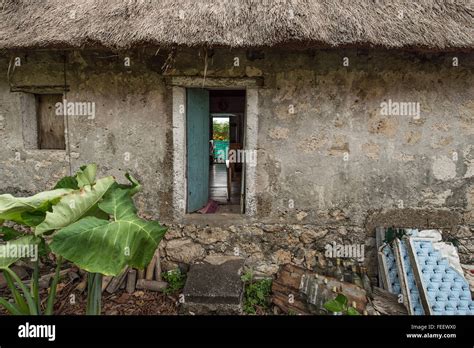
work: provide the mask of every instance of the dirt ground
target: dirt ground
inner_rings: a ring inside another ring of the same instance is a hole
[[[129,294],[122,289],[113,294],[109,294],[104,292],[102,300],[102,314],[107,315],[174,315],[178,314],[178,308],[176,304],[177,300],[172,297],[158,292],[154,292],[138,290],[131,294]],[[87,302],[86,295],[80,295],[75,297],[75,303],[72,303],[70,296],[66,295],[59,300],[55,309],[55,314],[62,315],[84,315]]]
[[[119,290],[112,294],[103,290],[102,303],[102,314],[107,315],[174,315],[178,314],[178,300],[177,295],[167,295],[160,292],[153,292],[146,290],[137,290],[130,294],[123,290]],[[81,291],[77,289],[78,285],[83,278],[73,271],[79,277],[71,277],[67,274],[62,277],[61,281],[58,285],[54,310],[54,314],[59,315],[84,315],[86,310],[87,300],[86,291]],[[48,290],[44,289],[39,293],[42,300],[42,308],[44,309],[46,305]],[[7,298],[12,297],[7,287],[0,290],[0,297]],[[0,315],[6,315],[9,313],[2,307],[0,307]],[[30,275],[23,280],[32,278]],[[41,272],[42,276],[46,272]]]

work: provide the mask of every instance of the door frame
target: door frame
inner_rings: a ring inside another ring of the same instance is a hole
[[[186,88],[194,88],[199,87],[209,89],[238,89],[246,91],[246,104],[244,126],[245,141],[243,146],[245,150],[250,150],[257,151],[258,139],[258,89],[262,84],[262,80],[258,78],[211,78],[207,77],[203,82],[203,77],[172,77],[170,82],[172,86],[172,116],[173,138],[173,215],[175,219],[181,219],[186,215],[187,199],[187,179],[186,170],[187,166],[186,149]],[[245,203],[245,216],[252,217],[256,215],[256,171],[258,160],[258,152],[254,157],[256,162],[249,164],[245,164]]]

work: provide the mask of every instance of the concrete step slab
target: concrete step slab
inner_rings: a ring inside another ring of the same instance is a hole
[[[241,277],[244,263],[244,259],[233,257],[219,257],[215,258],[208,258],[205,263],[191,265],[183,291],[184,301],[182,308],[185,313],[198,314],[240,314],[242,310],[243,284]]]

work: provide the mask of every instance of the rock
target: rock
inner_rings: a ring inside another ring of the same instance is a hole
[[[193,225],[185,225],[183,229],[183,232],[185,236],[195,237],[194,236],[197,230],[197,227]]]
[[[284,264],[290,263],[291,261],[291,253],[288,251],[282,249],[278,250],[272,255],[272,261],[279,265]]]
[[[296,251],[295,255],[295,259],[302,259],[300,260],[304,259],[306,253],[304,249],[300,248]]]
[[[278,232],[282,231],[283,227],[281,225],[275,224],[271,224],[273,225],[265,225],[262,227],[264,232]]]
[[[216,228],[207,228],[200,230],[196,233],[196,237],[197,241],[203,244],[213,244],[213,243],[226,241],[228,238],[229,232],[218,227],[214,227]]]
[[[307,213],[303,211],[299,212],[296,215],[296,217],[298,221],[302,221],[304,218],[308,216],[308,213]]]
[[[263,263],[258,264],[254,269],[254,274],[256,277],[261,276],[271,276],[277,273],[279,268],[279,266],[275,264],[270,264],[262,262]]]
[[[213,255],[209,255],[205,257],[204,262],[214,265],[220,265],[228,261],[237,260],[241,260],[242,258],[235,256],[231,256]]]
[[[255,227],[252,226],[252,227],[245,228],[242,232],[243,232],[251,236],[260,236],[264,234],[264,232],[261,228]]]
[[[265,255],[263,253],[259,252],[252,254],[246,258],[246,264],[250,265],[251,266],[255,263],[257,262],[265,259]]]
[[[180,267],[179,266],[177,263],[167,260],[161,260],[161,263],[162,271],[167,271],[174,270]]]
[[[302,233],[299,240],[305,244],[309,244],[313,242],[318,239],[323,238],[328,232],[329,231],[325,229],[320,231],[312,230],[306,230]]]
[[[248,254],[258,253],[262,251],[259,245],[255,243],[247,243],[249,244],[244,244],[242,247],[242,251],[243,251]]]
[[[302,266],[305,260],[305,256],[307,251],[303,248],[299,247],[300,248],[297,248],[296,252],[293,253],[292,262],[294,264]]]
[[[461,226],[456,234],[457,237],[460,238],[468,238],[473,236],[473,234],[470,230],[468,226]]]
[[[212,250],[218,253],[224,254],[227,248],[227,247],[225,243],[216,243],[214,244],[209,245],[209,250]]]
[[[182,234],[181,229],[177,228],[169,228],[167,232],[165,233],[164,238],[167,240],[175,239],[183,237],[182,236]]]
[[[316,257],[317,251],[313,250],[308,250],[304,258],[304,266],[309,269],[313,269],[313,268],[316,264]]]
[[[342,210],[338,209],[335,209],[329,213],[330,217],[337,221],[343,220],[347,218],[345,214]]]
[[[205,255],[205,251],[203,247],[199,244],[195,243],[189,238],[185,238],[183,239],[171,240],[167,243],[166,252],[169,259],[176,262],[189,263],[197,259],[201,258]]]
[[[290,232],[283,232],[278,234],[276,239],[270,241],[271,245],[277,246],[280,248],[289,248],[296,247],[300,242],[299,238],[295,235]]]
[[[337,231],[337,233],[344,236],[347,235],[347,231],[346,227],[342,226],[340,226]]]

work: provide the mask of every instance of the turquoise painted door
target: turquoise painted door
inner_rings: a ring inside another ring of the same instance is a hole
[[[193,212],[203,207],[208,202],[209,188],[209,153],[210,149],[209,142],[209,129],[210,125],[209,102],[209,94],[208,90],[202,89],[187,89],[187,185],[187,212]]]

